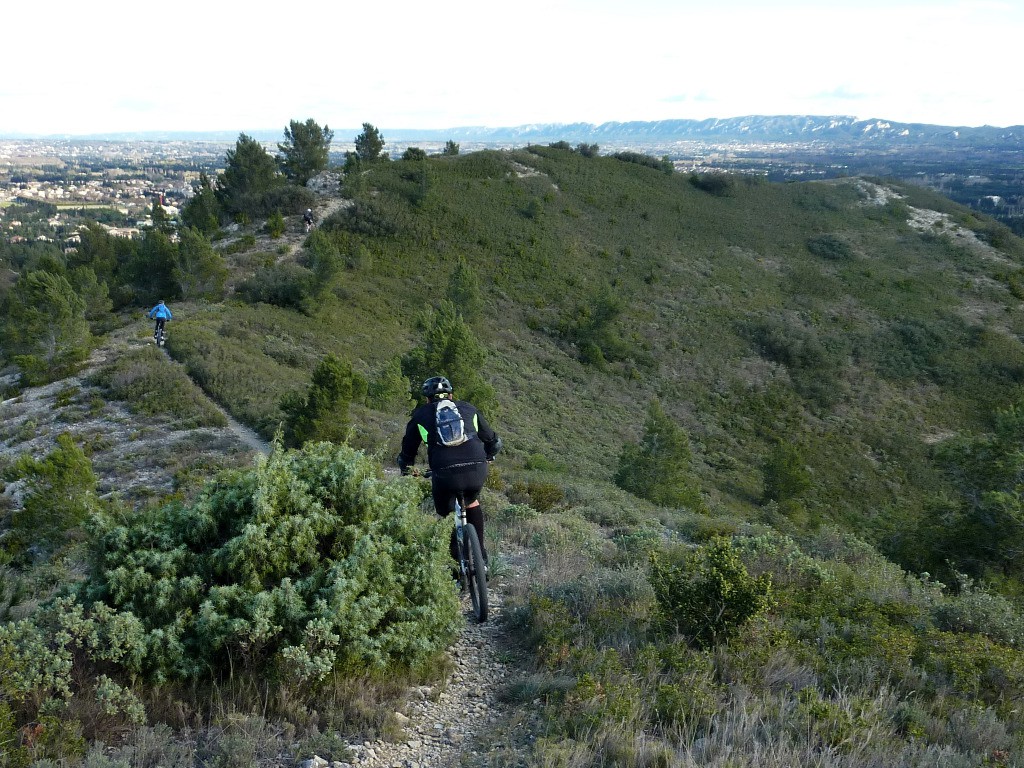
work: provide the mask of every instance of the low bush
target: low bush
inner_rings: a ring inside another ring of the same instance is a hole
[[[288,308],[301,309],[306,299],[313,294],[314,280],[313,272],[292,262],[275,265],[258,270],[254,276],[239,283],[235,291],[249,303],[265,303]]]
[[[355,200],[351,206],[343,207],[324,220],[321,226],[328,231],[341,230],[369,237],[385,237],[397,234],[399,226],[382,203],[362,200]]]
[[[127,517],[98,511],[90,522],[90,570],[85,581],[23,620],[0,625],[0,736],[55,716],[73,730],[81,722],[94,731],[141,723],[147,715],[131,684],[146,681],[157,694],[162,683],[225,686],[249,679],[254,692],[270,682],[298,697],[323,690],[337,679],[426,668],[450,642],[459,624],[458,597],[449,577],[448,526],[418,512],[423,490],[414,480],[383,483],[378,466],[357,451],[320,442],[297,452],[276,451],[250,469],[223,473],[190,505],[174,503]],[[68,745],[41,756],[69,757]]]
[[[149,416],[167,416],[173,418],[177,427],[188,429],[205,426],[224,427],[227,423],[225,417],[189,377],[182,366],[173,363],[155,347],[150,346],[121,356],[113,363],[102,368],[94,377],[94,381],[107,390],[108,397],[127,402],[134,412]]]
[[[726,174],[720,173],[709,173],[699,174],[695,173],[690,175],[689,180],[690,184],[697,189],[712,195],[720,197],[725,197],[731,195],[735,185],[734,180]]]
[[[813,254],[827,260],[834,261],[850,260],[854,255],[852,248],[841,238],[832,234],[822,234],[808,238],[806,244],[809,251]]]
[[[670,174],[674,172],[674,167],[671,161],[665,158],[657,158],[640,153],[629,151],[623,151],[612,154],[611,157],[624,162],[633,163],[658,170],[666,174]]]
[[[294,453],[278,450],[251,470],[223,474],[190,508],[172,504],[123,524],[102,516],[94,524],[95,567],[80,595],[85,604],[101,603],[135,617],[144,635],[136,666],[151,679],[201,678],[243,668],[306,683],[321,681],[333,670],[382,669],[389,665],[416,666],[442,647],[455,627],[457,609],[446,568],[448,530],[417,512],[422,491],[412,482],[385,484],[375,479],[378,468],[368,458],[348,448],[318,442]]]
[[[669,562],[663,555],[652,555],[650,577],[659,611],[658,623],[663,632],[682,632],[698,647],[709,647],[736,634],[745,623],[764,611],[771,603],[771,578],[764,574],[756,578],[750,576],[738,553],[727,539],[716,539],[692,552],[684,553],[680,563]]]
[[[26,484],[23,506],[13,511],[11,518],[11,534],[5,542],[5,548],[14,557],[27,557],[33,550],[38,554],[47,554],[61,547],[69,533],[76,530],[99,505],[96,489],[98,481],[89,458],[68,432],[57,436],[55,448],[45,457],[37,458],[26,454],[20,457],[3,475],[6,480],[23,479]]]
[[[297,215],[312,207],[316,204],[316,195],[309,189],[292,185],[283,185],[274,188],[264,193],[261,203],[261,209],[266,216],[278,211],[286,215]]]
[[[238,238],[219,249],[222,254],[228,255],[232,255],[245,252],[254,248],[256,244],[256,236],[250,233],[245,233]]]

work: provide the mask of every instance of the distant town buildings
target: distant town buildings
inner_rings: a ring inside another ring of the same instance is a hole
[[[193,194],[193,187],[203,172],[215,177],[229,145],[206,142],[92,142],[76,140],[58,141],[26,141],[0,140],[0,235],[13,242],[45,238],[63,242],[67,249],[75,246],[67,242],[66,232],[72,212],[109,210],[122,220],[117,226],[108,225],[112,234],[123,237],[134,237],[151,224],[150,215],[154,201],[159,201],[170,218],[176,218],[182,206]],[[56,207],[57,213],[41,221],[31,221],[32,232],[25,231],[27,224],[3,216],[17,201],[41,203]]]

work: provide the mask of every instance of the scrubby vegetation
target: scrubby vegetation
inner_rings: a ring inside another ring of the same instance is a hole
[[[26,387],[74,371],[99,335],[156,298],[188,298],[166,347],[180,366],[139,353],[107,365],[97,380],[141,416],[162,408],[185,426],[216,421],[190,387],[197,386],[242,422],[289,445],[250,470],[222,476],[193,502],[178,498],[131,510],[92,498],[87,454],[65,437],[48,457],[7,462],[6,483],[33,483],[30,494],[2,509],[7,584],[0,596],[0,739],[18,764],[99,754],[89,743],[121,733],[174,748],[162,724],[183,727],[169,702],[230,732],[201,702],[209,694],[234,717],[260,707],[245,754],[281,748],[283,733],[378,732],[390,701],[383,692],[372,715],[346,708],[344,690],[388,688],[379,670],[394,664],[401,682],[429,672],[458,622],[444,568],[444,535],[412,512],[425,491],[410,481],[384,482],[372,456],[393,456],[419,380],[443,372],[501,433],[507,447],[486,497],[498,567],[503,546],[526,546],[539,555],[528,579],[508,585],[508,632],[528,653],[524,677],[504,691],[508,701],[543,715],[528,760],[537,765],[1009,766],[1024,755],[1020,541],[1024,313],[1020,304],[1024,243],[994,223],[924,190],[859,179],[789,185],[675,173],[667,160],[562,143],[505,152],[411,152],[390,162],[378,130],[366,123],[327,215],[305,241],[279,248],[314,193],[294,183],[310,172],[298,145],[330,139],[313,124],[292,123],[284,174],[262,147],[242,136],[222,180],[201,180],[179,241],[156,229],[139,242],[117,242],[96,226],[72,256],[27,246],[0,252],[17,277],[2,285],[4,361]],[[273,697],[254,683],[256,668],[281,685]],[[163,398],[150,398],[154,376],[167,377]],[[52,504],[53,495],[75,495],[65,514]],[[37,518],[54,536],[30,540]]]

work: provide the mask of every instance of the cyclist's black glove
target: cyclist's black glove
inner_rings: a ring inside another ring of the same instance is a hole
[[[400,453],[396,458],[396,462],[399,468],[402,475],[405,476],[409,475],[411,472],[411,467],[405,463],[404,457]]]
[[[493,449],[488,452],[487,459],[489,462],[493,461],[495,456],[502,450],[503,444],[500,437],[496,437],[494,442],[492,446],[489,446]]]

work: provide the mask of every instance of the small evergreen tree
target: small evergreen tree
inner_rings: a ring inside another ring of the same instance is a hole
[[[195,229],[208,236],[212,235],[219,227],[221,211],[214,189],[207,174],[202,171],[198,184],[195,188],[193,196],[183,208],[181,214],[182,226]]]
[[[62,433],[57,438],[57,446],[41,460],[26,454],[14,463],[8,479],[18,478],[27,481],[24,506],[12,515],[12,529],[16,540],[22,549],[32,544],[48,552],[60,546],[68,532],[81,526],[89,514],[98,508],[97,488],[98,480],[93,470],[91,462],[69,433]]]
[[[1024,453],[1024,406],[1018,404],[994,413],[992,432],[953,439],[937,450],[937,457],[962,496],[953,515],[935,523],[939,528],[937,550],[954,566],[976,576],[994,575],[1020,577],[1024,571]]]
[[[289,446],[300,446],[310,441],[329,441],[342,444],[347,441],[350,426],[349,407],[359,388],[357,378],[349,363],[329,354],[315,367],[310,385],[305,393],[293,393],[285,398],[280,407],[286,416],[285,425],[285,440]]]
[[[87,320],[94,324],[107,322],[113,306],[106,283],[99,282],[94,271],[88,267],[77,267],[68,271],[67,277],[75,292],[85,302],[85,316]]]
[[[361,133],[355,137],[355,152],[361,162],[366,163],[373,163],[387,158],[382,152],[385,142],[378,129],[369,123],[363,123]]]
[[[177,247],[165,233],[153,228],[146,231],[141,242],[124,266],[122,273],[126,282],[130,284],[137,300],[143,303],[150,303],[179,295],[177,282],[174,277],[175,264],[177,257]]]
[[[763,464],[764,486],[762,500],[783,503],[795,500],[810,488],[811,479],[799,448],[788,442],[778,441]]]
[[[91,336],[85,315],[86,303],[76,293],[66,278],[44,270],[37,270],[21,275],[9,292],[6,315],[0,336],[6,354],[20,366],[27,383],[36,384],[55,379],[70,371],[88,356]]]
[[[369,384],[366,401],[369,407],[389,413],[408,413],[413,402],[410,391],[408,379],[403,375],[400,358],[393,358],[384,368]]]
[[[165,233],[169,233],[173,232],[174,227],[173,223],[158,197],[154,199],[151,209],[151,219],[153,227],[158,230]]]
[[[493,405],[494,389],[484,381],[480,372],[486,358],[486,351],[451,301],[443,300],[436,311],[429,310],[417,324],[423,340],[420,346],[410,351],[402,360],[402,370],[411,383],[410,391],[418,392],[422,382],[431,376],[440,375],[446,376],[452,383],[458,397],[474,403],[482,411]]]
[[[342,255],[335,241],[323,229],[318,229],[311,233],[307,241],[308,267],[313,275],[313,290],[317,298],[321,298],[331,290],[342,271],[344,265]]]
[[[91,268],[99,281],[106,282],[110,285],[118,271],[119,261],[116,245],[114,238],[97,223],[91,223],[79,231],[80,242],[76,253],[72,254],[68,260],[67,267],[85,266]]]
[[[620,454],[618,468],[614,480],[619,487],[656,504],[702,510],[703,504],[696,480],[692,473],[692,454],[687,433],[670,419],[658,401],[654,400],[649,407],[643,436],[639,444],[625,444]]]
[[[266,223],[266,230],[272,239],[278,239],[284,234],[286,227],[285,220],[279,209],[275,210],[270,216]]]
[[[235,147],[226,152],[224,173],[219,177],[216,194],[219,204],[231,216],[253,219],[263,213],[267,193],[284,183],[283,178],[278,174],[276,161],[257,140],[241,133]]]
[[[292,120],[284,132],[285,142],[278,144],[278,149],[282,154],[280,161],[281,169],[289,181],[298,185],[304,185],[313,177],[327,168],[333,133],[325,124],[322,128],[311,118],[302,123]]]
[[[472,268],[460,257],[458,263],[449,280],[448,297],[462,315],[467,322],[472,323],[478,319],[483,309],[483,299],[477,278]]]
[[[181,232],[181,239],[174,258],[173,276],[180,289],[182,297],[186,299],[199,298],[218,299],[223,296],[228,270],[223,256],[214,249],[208,239],[196,229],[186,229]]]
[[[448,140],[445,145],[442,151],[442,155],[447,156],[456,156],[460,154],[460,145],[452,140]]]
[[[409,147],[403,152],[401,160],[406,161],[421,161],[426,159],[427,155],[423,149],[416,147]]]

